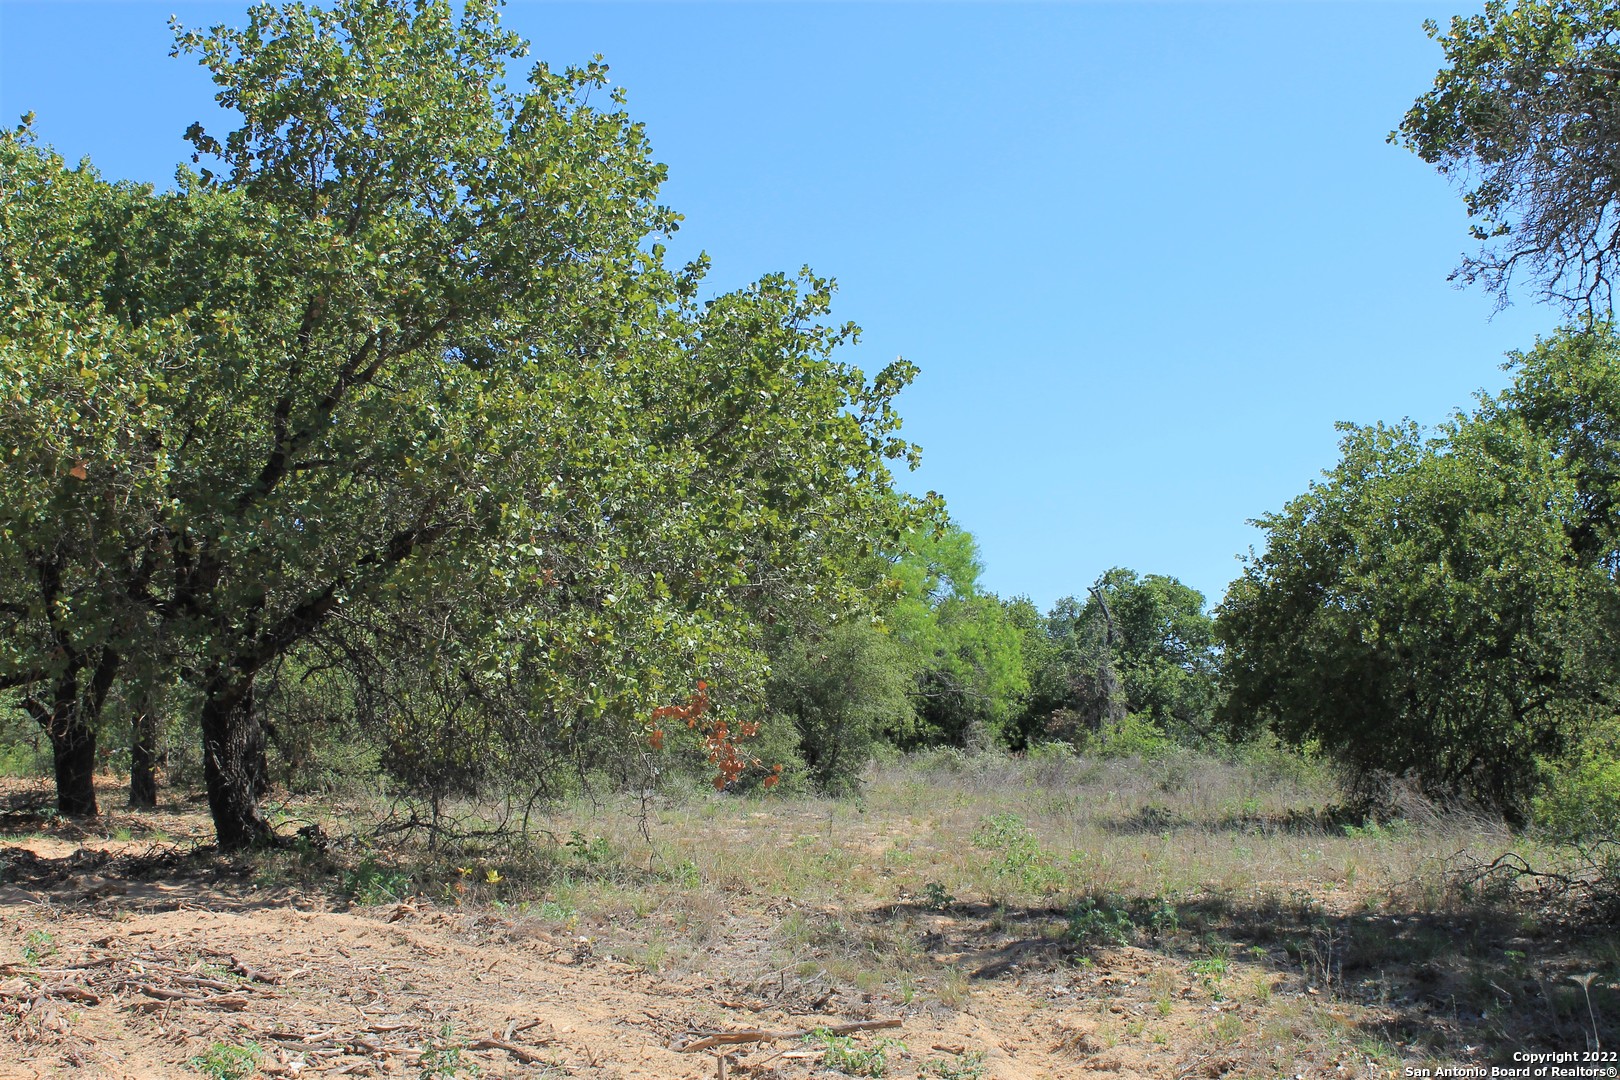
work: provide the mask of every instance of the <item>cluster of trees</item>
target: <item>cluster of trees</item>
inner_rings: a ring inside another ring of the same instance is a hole
[[[635,742],[655,707],[685,698],[701,678],[744,692],[763,678],[759,631],[786,607],[861,608],[863,562],[932,512],[894,492],[887,463],[912,457],[891,402],[915,372],[901,361],[870,378],[835,355],[855,330],[825,323],[832,285],[806,273],[700,301],[703,263],[670,269],[656,240],[679,222],[656,198],[663,173],[599,63],[559,71],[537,64],[516,90],[504,78],[526,45],[500,28],[494,4],[341,0],[332,8],[254,6],[245,29],[179,32],[178,49],[199,54],[241,125],[222,138],[191,127],[199,170],[181,169],[174,191],[103,180],[87,163],[72,168],[21,127],[0,137],[0,562],[0,689],[50,737],[63,812],[93,814],[96,742],[112,703],[132,724],[147,793],[154,717],[178,714],[195,730],[219,842],[229,848],[275,841],[258,802],[269,781],[266,719],[294,711],[307,722],[358,722],[401,778],[440,793],[537,778],[570,751]]]
[[[600,66],[532,69],[520,91],[504,82],[525,44],[500,28],[494,0],[339,0],[330,8],[257,5],[242,30],[179,31],[178,50],[198,54],[241,124],[221,139],[193,125],[194,162],[168,191],[109,181],[38,144],[26,122],[0,139],[0,710],[48,737],[63,813],[95,814],[94,770],[112,724],[127,725],[132,802],[151,804],[160,742],[193,742],[222,847],[276,843],[259,801],[274,779],[351,745],[359,762],[437,813],[445,798],[500,792],[530,808],[568,772],[628,771],[663,751],[709,762],[722,786],[785,781],[830,792],[850,787],[877,746],[1078,744],[1123,736],[1192,743],[1270,732],[1332,755],[1362,776],[1391,773],[1581,834],[1592,811],[1619,820],[1620,733],[1620,335],[1602,318],[1620,235],[1610,126],[1620,114],[1620,16],[1593,0],[1493,3],[1441,33],[1448,65],[1400,129],[1417,153],[1475,185],[1465,194],[1485,248],[1459,272],[1502,289],[1526,271],[1583,319],[1511,360],[1512,386],[1431,433],[1410,425],[1346,427],[1339,466],[1262,525],[1266,543],[1215,611],[1176,579],[1114,568],[1048,612],[983,590],[977,547],[937,500],[899,495],[889,465],[916,459],[893,404],[916,370],[901,360],[870,378],[837,356],[856,330],[827,323],[832,284],[804,271],[703,300],[704,262],[671,268],[659,243],[680,220],[656,200],[663,172]]]
[[[1281,511],[1260,519],[1267,545],[1227,594],[1216,621],[1225,676],[1218,716],[1227,731],[1245,733],[1268,726],[1293,742],[1319,746],[1361,775],[1408,774],[1436,793],[1468,795],[1522,822],[1535,813],[1567,836],[1620,837],[1620,724],[1620,657],[1615,644],[1620,623],[1620,342],[1612,322],[1614,266],[1620,251],[1620,170],[1613,153],[1620,127],[1620,11],[1602,0],[1489,0],[1481,13],[1425,27],[1443,48],[1445,64],[1393,136],[1460,184],[1480,248],[1453,276],[1487,285],[1504,305],[1517,279],[1577,321],[1510,360],[1511,386],[1431,433],[1404,425],[1345,426],[1339,465]]]
[[[772,752],[792,763],[787,772],[824,791],[847,789],[880,743],[906,749],[937,745],[1018,750],[1054,740],[1081,747],[1116,736],[1128,724],[1135,737],[1194,744],[1215,740],[1220,657],[1203,594],[1171,578],[1116,568],[1100,576],[1083,601],[1066,596],[1044,615],[1026,598],[1003,599],[979,586],[981,566],[973,536],[953,524],[908,533],[894,551],[880,554],[874,568],[889,599],[870,620],[779,630],[766,701],[765,737]]]
[[[1226,679],[1219,714],[1227,730],[1244,734],[1267,724],[1293,743],[1314,743],[1361,774],[1409,774],[1437,794],[1464,794],[1522,821],[1548,778],[1543,772],[1604,735],[1620,702],[1620,583],[1620,341],[1607,326],[1558,335],[1513,358],[1513,385],[1430,434],[1412,425],[1346,427],[1339,466],[1282,510],[1261,519],[1267,544],[1225,596],[1218,621]]]

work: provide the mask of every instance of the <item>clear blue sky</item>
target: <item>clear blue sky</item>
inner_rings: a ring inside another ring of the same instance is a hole
[[[1459,11],[1442,3],[1108,5],[519,3],[505,17],[550,62],[578,62],[602,52],[671,173],[664,200],[687,216],[673,254],[711,253],[718,287],[807,264],[841,282],[838,315],[866,328],[854,359],[870,371],[903,354],[924,372],[901,401],[909,436],[924,445],[925,465],[903,483],[938,490],[982,546],[987,587],[1048,605],[1116,565],[1177,576],[1217,600],[1260,535],[1245,521],[1280,506],[1336,460],[1335,420],[1441,420],[1479,389],[1500,389],[1502,354],[1554,329],[1559,314],[1524,302],[1492,319],[1492,298],[1452,288],[1446,276],[1469,245],[1460,198],[1420,160],[1384,139],[1432,79],[1440,57],[1420,23]],[[205,74],[189,59],[169,59],[168,13],[193,26],[240,21],[246,4],[0,3],[0,121],[32,109],[41,136],[71,158],[87,154],[107,176],[166,183],[189,150],[179,136],[193,119],[222,131]]]

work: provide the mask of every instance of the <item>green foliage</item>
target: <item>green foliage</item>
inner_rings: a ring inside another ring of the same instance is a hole
[[[1124,946],[1131,944],[1137,932],[1137,927],[1127,909],[1111,901],[1098,902],[1090,897],[1075,903],[1069,910],[1064,933],[1065,940],[1080,947],[1101,944]]]
[[[973,837],[973,844],[996,853],[992,869],[999,877],[1010,879],[1026,892],[1043,893],[1056,889],[1062,883],[1063,875],[1054,856],[1041,846],[1036,835],[1018,815],[1006,811],[982,819]]]
[[[1124,719],[1102,730],[1094,744],[1095,752],[1101,757],[1137,757],[1148,759],[1162,757],[1174,750],[1177,744],[1165,735],[1164,731],[1150,718],[1129,713]]]
[[[1620,720],[1610,718],[1586,729],[1578,743],[1564,759],[1549,764],[1547,784],[1535,800],[1533,819],[1540,828],[1559,841],[1586,846],[1620,842]]]
[[[1433,794],[1466,794],[1523,820],[1538,778],[1527,762],[1561,759],[1612,685],[1616,590],[1608,572],[1619,534],[1607,487],[1620,446],[1607,436],[1618,420],[1620,352],[1606,328],[1599,337],[1565,333],[1516,358],[1512,389],[1429,437],[1412,425],[1345,429],[1340,465],[1282,512],[1261,518],[1268,545],[1231,587],[1219,613],[1229,692],[1222,719],[1239,733],[1266,724],[1297,746],[1312,742],[1363,777],[1378,772],[1415,775]]]
[[[888,1070],[890,1053],[904,1053],[906,1048],[903,1042],[880,1037],[870,1047],[860,1048],[852,1037],[835,1035],[825,1029],[816,1029],[806,1038],[822,1047],[821,1065],[849,1076],[866,1077],[883,1077]]]
[[[411,893],[411,876],[400,870],[380,864],[370,856],[352,870],[343,872],[342,889],[357,905],[368,906],[401,902]]]
[[[1058,602],[1044,620],[1043,633],[1031,648],[1032,691],[1023,725],[1024,739],[1057,738],[1083,747],[1095,733],[1137,743],[1152,730],[1181,743],[1208,737],[1216,696],[1217,653],[1211,617],[1205,612],[1203,595],[1171,577],[1116,568],[1104,573],[1083,604],[1071,596]],[[1123,753],[1143,752],[1145,745]]]
[[[478,1064],[462,1059],[467,1044],[459,1035],[454,1024],[446,1023],[441,1028],[437,1036],[429,1038],[423,1047],[417,1064],[420,1080],[450,1080],[462,1076],[478,1077],[482,1072]]]
[[[981,1050],[970,1050],[957,1056],[937,1058],[923,1062],[919,1067],[919,1076],[928,1077],[937,1077],[941,1080],[979,1080],[986,1075],[986,1053]]]
[[[1018,713],[1029,690],[1020,613],[982,589],[977,581],[982,570],[975,539],[960,527],[948,523],[935,530],[917,529],[905,535],[888,574],[897,599],[884,617],[908,651],[915,682],[913,693],[915,724],[894,725],[890,733],[903,747],[942,741],[965,746],[978,731],[988,738],[1000,737]]]
[[[0,591],[0,671],[0,685],[49,686],[55,712],[92,731],[108,679],[184,672],[206,752],[199,753],[222,846],[270,841],[256,798],[266,782],[264,716],[292,755],[331,753],[318,731],[357,725],[404,794],[429,802],[435,827],[443,800],[501,785],[538,797],[560,774],[589,772],[646,738],[650,709],[686,698],[701,675],[716,685],[715,716],[736,715],[764,683],[757,627],[783,605],[812,604],[838,614],[863,605],[856,569],[919,518],[918,505],[894,493],[888,462],[915,459],[892,403],[917,370],[901,360],[870,377],[834,356],[856,328],[826,323],[834,285],[805,271],[698,302],[705,263],[669,268],[659,241],[679,220],[656,200],[664,172],[600,62],[506,77],[528,46],[499,25],[498,4],[337,0],[330,7],[254,5],[244,27],[178,32],[176,50],[199,57],[238,126],[223,137],[191,127],[199,171],[182,170],[175,193],[110,184],[36,146],[26,132],[0,135],[1,433],[14,452],[0,483]],[[24,570],[49,565],[49,602]]]
[[[58,952],[53,935],[44,930],[30,930],[24,936],[22,952],[24,963],[30,966],[37,966],[43,960]]]
[[[820,630],[811,628],[782,642],[774,654],[768,697],[778,725],[788,720],[798,735],[797,753],[810,784],[818,791],[837,794],[854,790],[883,731],[906,723],[912,711],[908,696],[910,686],[905,654],[892,635],[864,620],[855,619]]]
[[[187,1063],[193,1069],[212,1080],[245,1080],[255,1072],[259,1060],[265,1051],[258,1043],[250,1041],[238,1046],[216,1042],[210,1045],[204,1053],[190,1058]]]
[[[571,857],[588,865],[600,865],[610,863],[616,858],[611,842],[601,836],[586,837],[580,830],[574,830],[565,846]]]
[[[1488,0],[1481,13],[1453,18],[1445,29],[1430,21],[1425,29],[1444,48],[1445,62],[1432,87],[1406,114],[1397,137],[1444,174],[1458,180],[1482,252],[1464,263],[1455,276],[1484,283],[1505,301],[1513,275],[1528,272],[1545,297],[1583,311],[1611,308],[1617,173],[1610,150],[1620,138],[1620,95],[1611,74],[1620,63],[1620,12],[1603,0]]]

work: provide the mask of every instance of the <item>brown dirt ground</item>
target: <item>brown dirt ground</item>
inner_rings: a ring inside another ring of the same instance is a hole
[[[819,1053],[799,1038],[737,1046],[722,1064],[710,1053],[679,1050],[706,1033],[752,1029],[791,1031],[862,1021],[899,1019],[899,1029],[861,1033],[858,1047],[895,1037],[908,1048],[887,1075],[1019,1078],[1253,1076],[1238,1043],[1255,1041],[1263,1018],[1255,1001],[1212,998],[1189,979],[1186,966],[1156,951],[1127,947],[1101,950],[1084,966],[1055,962],[1027,929],[987,937],[973,915],[932,914],[930,958],[964,973],[966,988],[957,1009],[921,1000],[907,1004],[854,989],[648,970],[613,956],[619,938],[591,927],[569,929],[482,905],[438,905],[422,900],[379,907],[353,907],[330,891],[256,882],[253,864],[222,859],[204,847],[212,832],[201,810],[109,815],[91,833],[63,821],[35,830],[0,819],[0,901],[0,1080],[16,1077],[196,1077],[210,1048],[259,1044],[258,1072],[242,1076],[455,1076],[509,1077],[586,1076],[612,1078],[787,1077],[823,1076]],[[759,953],[791,897],[734,897],[710,948]],[[1302,1069],[1301,1075],[1365,1076],[1366,1063],[1347,1059]],[[1335,1007],[1276,975],[1276,993],[1331,1012]],[[1347,1024],[1374,1021],[1365,1008],[1345,1006]]]
[[[390,908],[338,910],[323,898],[261,891],[230,881],[127,883],[100,873],[69,873],[50,888],[0,887],[6,956],[21,957],[31,934],[48,934],[53,952],[35,962],[0,964],[0,990],[45,989],[38,997],[9,999],[26,1008],[12,1029],[14,1056],[0,1063],[0,1077],[177,1077],[198,1075],[187,1063],[215,1044],[267,1046],[260,1071],[267,1076],[420,1074],[422,1049],[451,1024],[458,1042],[471,1045],[488,1036],[512,1047],[462,1050],[486,1077],[566,1074],[626,1079],[718,1076],[712,1055],[678,1053],[677,1047],[706,1031],[757,1028],[786,1031],[895,1016],[904,1024],[891,1034],[930,1058],[981,1048],[991,1077],[1166,1076],[1166,1070],[1124,1049],[1105,1051],[1093,1041],[1095,1013],[1053,1000],[1080,995],[1048,985],[999,984],[976,990],[962,1011],[900,1008],[842,996],[816,1002],[739,997],[737,988],[700,978],[667,978],[614,960],[566,933],[535,930],[496,914],[401,904]],[[801,1043],[741,1047],[730,1056],[730,1076],[809,1076],[817,1063]],[[1144,978],[1155,957],[1124,950],[1106,978]],[[53,841],[30,841],[21,847],[54,863]]]

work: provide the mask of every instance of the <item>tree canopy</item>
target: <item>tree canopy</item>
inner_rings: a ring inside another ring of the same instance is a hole
[[[1456,272],[1464,282],[1481,281],[1505,302],[1514,275],[1528,275],[1542,295],[1581,312],[1598,313],[1612,309],[1616,262],[1620,252],[1620,170],[1612,150],[1620,135],[1620,11],[1601,0],[1489,0],[1481,14],[1454,17],[1445,29],[1430,21],[1425,29],[1444,49],[1445,62],[1431,90],[1417,100],[1394,135],[1444,174],[1459,180],[1481,250]]]
[[[1282,511],[1259,520],[1268,540],[1222,603],[1217,626],[1226,651],[1225,720],[1240,729],[1268,723],[1293,741],[1313,740],[1358,771],[1410,774],[1435,793],[1468,795],[1522,819],[1539,780],[1532,762],[1559,757],[1592,718],[1613,705],[1614,517],[1606,495],[1613,473],[1594,464],[1611,457],[1612,403],[1585,389],[1610,386],[1620,368],[1620,343],[1605,335],[1563,334],[1514,359],[1512,388],[1429,436],[1413,425],[1346,427],[1339,466]],[[1572,413],[1588,418],[1583,431],[1567,424]]]
[[[900,438],[891,400],[915,372],[899,361],[872,379],[832,355],[855,330],[823,323],[833,286],[811,275],[766,277],[747,289],[699,302],[704,263],[670,270],[656,241],[679,222],[656,198],[664,174],[599,61],[561,71],[535,64],[518,90],[505,77],[527,46],[499,26],[497,4],[342,0],[330,7],[255,5],[244,28],[177,32],[177,51],[198,54],[240,126],[220,138],[194,124],[188,133],[201,167],[169,194],[109,184],[38,147],[25,130],[4,136],[3,262],[11,284],[1,315],[17,453],[4,473],[8,560],[39,565],[46,535],[78,600],[7,601],[10,682],[26,688],[155,636],[197,694],[210,805],[223,846],[269,842],[273,834],[257,807],[264,739],[253,697],[260,674],[297,649],[364,635],[376,612],[424,610],[453,590],[465,608],[428,638],[371,634],[373,649],[425,649],[478,697],[495,682],[567,723],[612,719],[618,738],[637,738],[653,705],[687,695],[711,654],[749,644],[752,620],[776,603],[852,587],[845,569],[905,529],[911,504],[893,495],[886,462],[915,454]],[[58,657],[50,671],[18,652]],[[34,413],[60,411],[54,429]]]

